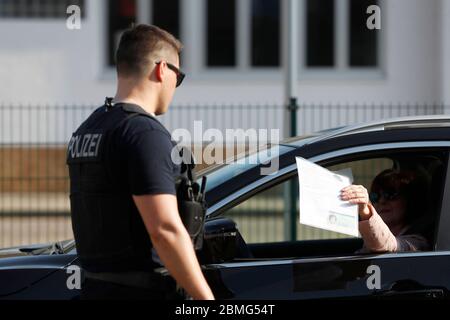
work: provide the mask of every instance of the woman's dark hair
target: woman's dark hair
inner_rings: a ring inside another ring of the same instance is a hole
[[[406,224],[411,224],[413,223],[426,214],[428,203],[428,185],[425,177],[412,170],[404,170],[404,171],[393,169],[386,169],[376,176],[372,183],[371,192],[378,192],[382,190],[386,192],[398,192],[406,201]]]

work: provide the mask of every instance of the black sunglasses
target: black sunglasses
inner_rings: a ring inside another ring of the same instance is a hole
[[[182,83],[185,77],[185,73],[184,73],[178,68],[172,64],[167,62],[166,63],[168,67],[168,68],[175,72],[176,76],[177,76],[177,80],[176,87],[179,87]],[[155,63],[160,65],[161,61],[159,61]]]
[[[380,201],[381,197],[382,197],[386,200],[390,201],[392,200],[396,200],[401,194],[398,192],[372,192],[369,194],[369,198],[372,204],[375,204]]]

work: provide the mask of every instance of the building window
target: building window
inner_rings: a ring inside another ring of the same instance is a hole
[[[252,66],[257,67],[275,67],[280,65],[280,0],[252,0],[252,61]]]
[[[161,28],[166,30],[178,38],[180,33],[180,27],[179,23],[180,19],[180,9],[179,0],[109,0],[108,15],[107,56],[107,63],[109,67],[115,66],[115,55],[122,33],[134,24],[144,23],[147,24],[153,24]]]
[[[0,0],[0,17],[3,18],[67,18],[67,8],[71,5],[78,5],[81,9],[81,13],[82,19],[85,15],[85,11],[84,0]]]
[[[307,66],[314,67],[329,67],[334,66],[335,62],[334,57],[335,56],[334,49],[334,0],[307,0],[307,19],[306,54],[306,60]]]
[[[206,11],[206,67],[236,67],[242,70],[261,67],[278,67],[280,63],[280,0],[205,0]]]
[[[306,51],[306,58],[305,63],[307,68],[315,68],[319,67],[346,70],[344,69],[367,68],[377,68],[379,61],[378,52],[379,30],[369,30],[366,25],[367,18],[369,17],[365,10],[371,5],[378,5],[379,0],[307,0],[306,5],[307,20],[306,27],[306,37],[305,41]]]
[[[136,21],[136,0],[109,0],[108,31],[108,47],[108,66],[115,66],[115,55],[120,39],[120,37],[124,31],[132,26]]]
[[[153,24],[169,32],[177,38],[181,37],[180,36],[180,28],[179,24],[180,20],[180,9],[179,0],[153,0],[152,20],[152,24]]]
[[[182,17],[198,12],[200,16],[195,15],[194,21],[185,21],[185,24],[205,26],[200,29],[193,27],[182,29],[191,39],[188,48],[192,71],[201,71],[203,67],[212,70],[218,68],[245,72],[260,69],[278,69],[281,65],[281,29],[283,21],[281,8],[283,1],[276,0],[204,0],[190,4],[198,7],[180,6],[180,0],[108,0],[107,66],[111,67],[115,65],[115,53],[121,34],[134,23],[147,23],[159,26],[180,38]],[[304,16],[299,32],[303,40],[300,47],[302,59],[301,66],[312,71],[319,68],[333,71],[341,71],[378,68],[380,61],[379,52],[380,30],[367,30],[366,23],[368,16],[366,11],[369,6],[379,4],[381,0],[304,0],[300,9],[300,17]],[[179,10],[188,10],[182,14]],[[201,32],[200,36],[192,32]]]
[[[378,49],[378,40],[377,42],[378,32],[373,30],[369,30],[366,26],[366,22],[367,16],[366,11],[369,6],[379,2],[372,0],[350,0],[350,30],[349,53],[349,65],[352,67],[376,67],[378,64],[378,57],[377,53]]]
[[[280,32],[282,20],[280,0],[204,0],[206,11],[206,28],[205,63],[207,68],[228,67],[243,71],[261,68],[278,68],[281,64],[281,41]],[[361,68],[377,68],[379,63],[378,50],[379,30],[369,30],[366,26],[368,15],[365,10],[371,5],[376,5],[381,1],[377,0],[305,0],[301,9],[305,17],[304,24],[300,26],[304,41],[301,48],[304,59],[301,63],[305,68],[314,69],[346,70]]]
[[[207,7],[207,65],[211,67],[236,66],[236,0],[207,0]]]

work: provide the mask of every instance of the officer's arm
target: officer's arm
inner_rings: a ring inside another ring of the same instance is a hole
[[[153,245],[162,261],[170,273],[181,286],[195,299],[215,299],[202,273],[198,262],[189,236],[179,216],[176,197],[169,194],[160,194],[158,195],[153,195],[133,196],[134,200],[143,220],[152,241]]]

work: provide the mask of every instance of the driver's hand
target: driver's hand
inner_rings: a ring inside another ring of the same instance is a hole
[[[367,189],[361,185],[352,185],[347,187],[346,187],[341,190],[341,199],[350,203],[354,204],[358,204],[360,210],[358,210],[361,220],[366,220],[370,218],[372,214],[369,208],[370,203]]]

